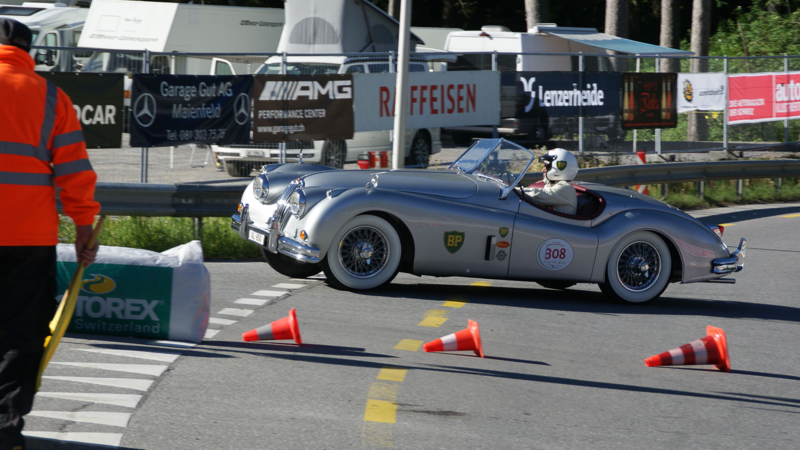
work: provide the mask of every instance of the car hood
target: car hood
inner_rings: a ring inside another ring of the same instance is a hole
[[[395,170],[391,171],[332,171],[310,175],[305,178],[306,186],[315,186],[331,188],[347,188],[366,185],[373,177],[377,177],[377,189],[386,189],[404,192],[458,199],[464,199],[472,196],[476,193],[478,186],[471,176],[448,171]]]

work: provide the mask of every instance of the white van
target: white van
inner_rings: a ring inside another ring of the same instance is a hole
[[[32,46],[60,47],[76,47],[89,10],[87,8],[71,7],[63,3],[51,3],[25,2],[20,5],[0,5],[0,18],[13,19],[26,25],[32,32]],[[73,52],[60,50],[32,49],[31,54],[36,63],[35,71],[72,71],[76,64],[84,61],[92,54],[89,52]]]
[[[298,162],[302,147],[303,162],[320,164],[341,169],[346,162],[355,161],[362,153],[370,151],[390,151],[392,147],[389,131],[354,132],[354,138],[346,140],[334,140],[290,142],[286,144],[286,152],[287,162]],[[291,56],[287,58],[286,74],[317,75],[389,72],[389,61],[387,56],[379,55],[365,56]],[[247,177],[253,169],[269,163],[277,163],[281,157],[278,143],[258,143],[235,145],[223,147],[212,145],[212,150],[219,161],[223,163],[228,174],[237,177]],[[440,128],[414,130],[410,129],[406,131],[405,165],[417,167],[427,165],[430,155],[441,152]],[[271,57],[257,70],[255,74],[281,74],[281,57]],[[428,65],[425,61],[412,59],[409,64],[409,72],[428,72]],[[232,69],[222,61],[217,61],[218,74],[232,74]]]

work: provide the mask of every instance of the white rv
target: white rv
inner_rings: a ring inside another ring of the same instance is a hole
[[[30,28],[32,33],[32,46],[59,47],[76,47],[86,18],[89,12],[87,8],[74,7],[61,3],[49,3],[25,2],[18,5],[0,5],[0,18],[7,18],[21,22]],[[73,52],[50,49],[31,49],[31,55],[36,63],[35,71],[49,71],[53,70],[70,71],[74,68],[74,63],[85,60],[90,54],[86,52]]]
[[[613,53],[646,56],[676,56],[692,54],[685,51],[639,42],[602,33],[593,28],[562,27],[543,23],[524,32],[514,32],[503,26],[484,26],[480,30],[451,32],[446,39],[444,50],[461,54],[456,63],[449,64],[447,70],[493,70],[493,54],[497,52],[496,70],[503,72],[551,72],[555,71],[576,72],[580,70],[579,53],[584,53],[584,70],[589,72],[626,71],[628,67],[614,67],[610,57]],[[501,123],[497,129],[500,134],[524,135],[532,142],[546,142],[553,132],[553,118],[544,120],[515,118],[515,105],[516,86],[501,86]],[[447,128],[457,143],[468,144],[473,136],[487,135],[493,133],[492,126]],[[616,137],[620,130],[616,116],[602,116],[606,119],[594,121],[612,137]],[[564,129],[562,121],[557,125]]]
[[[208,57],[188,57],[180,55],[155,55],[151,62],[151,72],[179,74],[207,74],[211,72],[213,54],[226,53],[271,53],[276,51],[284,23],[284,13],[282,9],[118,0],[93,0],[78,46],[87,48],[116,50],[129,52],[97,52],[82,70],[92,72],[121,72],[134,73],[142,71],[142,51],[147,50],[154,52],[177,52],[208,53]],[[248,68],[247,63],[232,63],[242,71]]]
[[[398,22],[379,8],[365,0],[291,0],[286,3],[286,22],[277,51],[287,53],[286,74],[327,74],[376,73],[394,71],[390,66],[388,51],[397,51],[399,30]],[[287,161],[297,162],[302,148],[303,161],[341,168],[347,162],[356,161],[363,152],[392,150],[390,131],[355,132],[353,139],[298,142],[287,142]],[[223,163],[229,175],[246,177],[255,167],[280,161],[280,151],[277,143],[259,143],[224,147],[212,146],[216,158]],[[405,165],[417,167],[427,165],[430,155],[441,151],[440,128],[406,130]],[[262,74],[281,74],[282,56],[275,56],[267,59],[255,73]],[[430,58],[416,54],[409,64],[409,71],[428,71]],[[223,61],[216,61],[217,73],[230,73],[234,70]],[[424,44],[423,40],[411,32],[411,52],[418,45]]]

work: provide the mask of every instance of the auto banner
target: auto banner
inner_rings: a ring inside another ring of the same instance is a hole
[[[135,74],[133,78],[130,121],[131,146],[151,147],[180,145],[189,143],[212,144],[220,145],[250,142],[251,118],[252,76],[225,76],[165,75]]]
[[[501,83],[504,93],[509,92],[509,88],[515,86],[515,118],[537,118],[561,116],[595,116],[619,114],[620,108],[620,75],[615,73],[538,72],[506,72],[501,74]]]
[[[300,140],[348,139],[353,137],[354,130],[353,107],[353,75],[254,75],[254,87],[253,142],[286,142]]]
[[[677,97],[677,113],[683,113],[694,111],[721,111],[725,109],[726,97],[726,77],[724,73],[678,73],[678,86],[680,90]]]
[[[728,102],[728,124],[765,122],[800,118],[800,72],[776,72],[768,73],[733,75],[728,76],[729,97]]]
[[[623,91],[622,118],[621,125],[623,129],[675,128],[677,124],[677,104],[676,100],[677,88],[677,73],[626,73],[622,75]]]
[[[37,73],[63,90],[71,99],[77,116],[80,122],[87,148],[118,148],[122,147],[123,116],[124,74],[100,74],[82,73],[38,72]]]
[[[406,124],[407,129],[478,125],[490,125],[499,123],[499,104],[500,90],[498,73],[489,71],[456,71],[433,73],[409,73],[409,96],[407,105]],[[355,132],[393,130],[395,109],[396,74],[392,73],[354,74],[355,92]]]

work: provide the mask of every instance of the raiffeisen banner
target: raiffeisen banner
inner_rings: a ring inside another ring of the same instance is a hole
[[[516,86],[516,118],[532,117],[563,116],[591,116],[619,114],[621,108],[620,99],[620,75],[616,73],[585,73],[581,74],[573,72],[519,72],[515,73],[502,73],[502,87]]]
[[[728,76],[729,95],[728,104],[728,124],[766,122],[779,120],[800,118],[800,72],[777,72],[775,73],[768,73],[733,75]]]
[[[491,125],[499,123],[499,112],[500,84],[499,73],[488,71],[457,71],[453,72],[409,72],[409,93],[406,128],[411,129],[479,125]],[[355,132],[392,130],[394,126],[396,82],[396,73],[380,73],[378,74],[353,74],[354,88]]]

